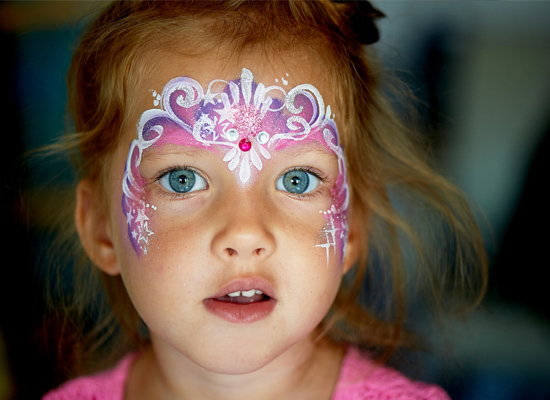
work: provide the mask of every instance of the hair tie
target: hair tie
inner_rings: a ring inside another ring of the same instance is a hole
[[[344,11],[346,18],[346,23],[355,37],[354,37],[356,41],[364,45],[372,44],[378,41],[380,36],[379,31],[375,23],[376,20],[385,16],[385,14],[373,7],[369,1],[365,0],[332,0],[332,2],[342,4],[348,6],[346,11]]]

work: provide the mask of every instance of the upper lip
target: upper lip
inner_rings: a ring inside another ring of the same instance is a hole
[[[239,278],[231,281],[223,286],[213,295],[209,298],[218,298],[237,291],[248,291],[252,289],[260,290],[266,295],[274,299],[275,292],[270,282],[266,279],[262,277],[247,277],[245,278]]]

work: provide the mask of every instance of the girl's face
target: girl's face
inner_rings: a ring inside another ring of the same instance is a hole
[[[334,118],[332,91],[308,58],[265,62],[257,56],[240,57],[239,64],[202,56],[194,58],[170,55],[132,91],[135,107],[132,111],[139,128],[125,131],[115,156],[110,186],[111,197],[109,229],[116,255],[116,266],[108,272],[121,274],[133,303],[150,330],[153,344],[157,350],[179,355],[208,370],[227,373],[242,373],[256,370],[278,357],[309,342],[315,329],[332,304],[344,272],[350,267],[353,258],[347,223],[348,194],[343,155]]]

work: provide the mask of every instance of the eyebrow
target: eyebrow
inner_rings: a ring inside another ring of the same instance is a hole
[[[195,157],[204,155],[207,150],[206,149],[189,147],[190,146],[181,146],[173,144],[165,144],[159,147],[153,146],[144,150],[142,157],[142,161],[145,160],[152,161],[160,159],[165,156],[170,155],[174,155],[190,157]]]
[[[304,153],[318,153],[326,155],[333,155],[334,153],[329,149],[325,146],[316,142],[312,143],[313,142],[309,142],[301,143],[299,142],[286,148],[277,150],[275,151],[286,153],[292,156],[298,156]]]

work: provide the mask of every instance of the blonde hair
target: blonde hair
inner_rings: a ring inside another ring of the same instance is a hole
[[[106,200],[106,180],[109,175],[110,158],[117,146],[119,133],[128,122],[129,90],[145,69],[144,57],[161,41],[176,49],[179,43],[194,43],[205,49],[218,43],[229,44],[236,53],[252,47],[299,48],[309,52],[329,71],[332,87],[337,88],[336,100],[341,111],[338,121],[347,162],[348,180],[351,193],[351,217],[358,222],[360,238],[364,244],[358,262],[343,283],[332,308],[320,327],[320,332],[335,341],[390,353],[393,349],[412,343],[412,338],[404,329],[406,313],[406,284],[416,277],[427,301],[438,311],[455,306],[454,300],[470,295],[471,304],[479,303],[486,287],[487,262],[479,230],[466,201],[460,191],[432,170],[414,135],[395,114],[380,88],[381,71],[373,49],[363,46],[350,22],[358,11],[355,2],[344,3],[327,1],[251,1],[247,0],[205,1],[121,1],[109,5],[87,31],[74,55],[70,69],[69,94],[77,133],[68,136],[62,147],[78,155],[78,168],[83,177],[90,179],[97,187],[97,201],[104,205]],[[117,346],[120,352],[147,343],[147,333],[125,290],[121,278],[102,274],[87,264],[76,277],[75,290],[80,293],[73,308],[81,315],[98,291],[105,290],[109,299],[98,312],[100,323],[91,332],[92,340],[84,337],[85,347],[95,354],[107,341],[126,344]],[[379,297],[365,304],[358,300],[365,281],[379,284]],[[371,24],[378,15],[375,10],[366,16]],[[407,263],[413,264],[415,273],[408,273]]]

